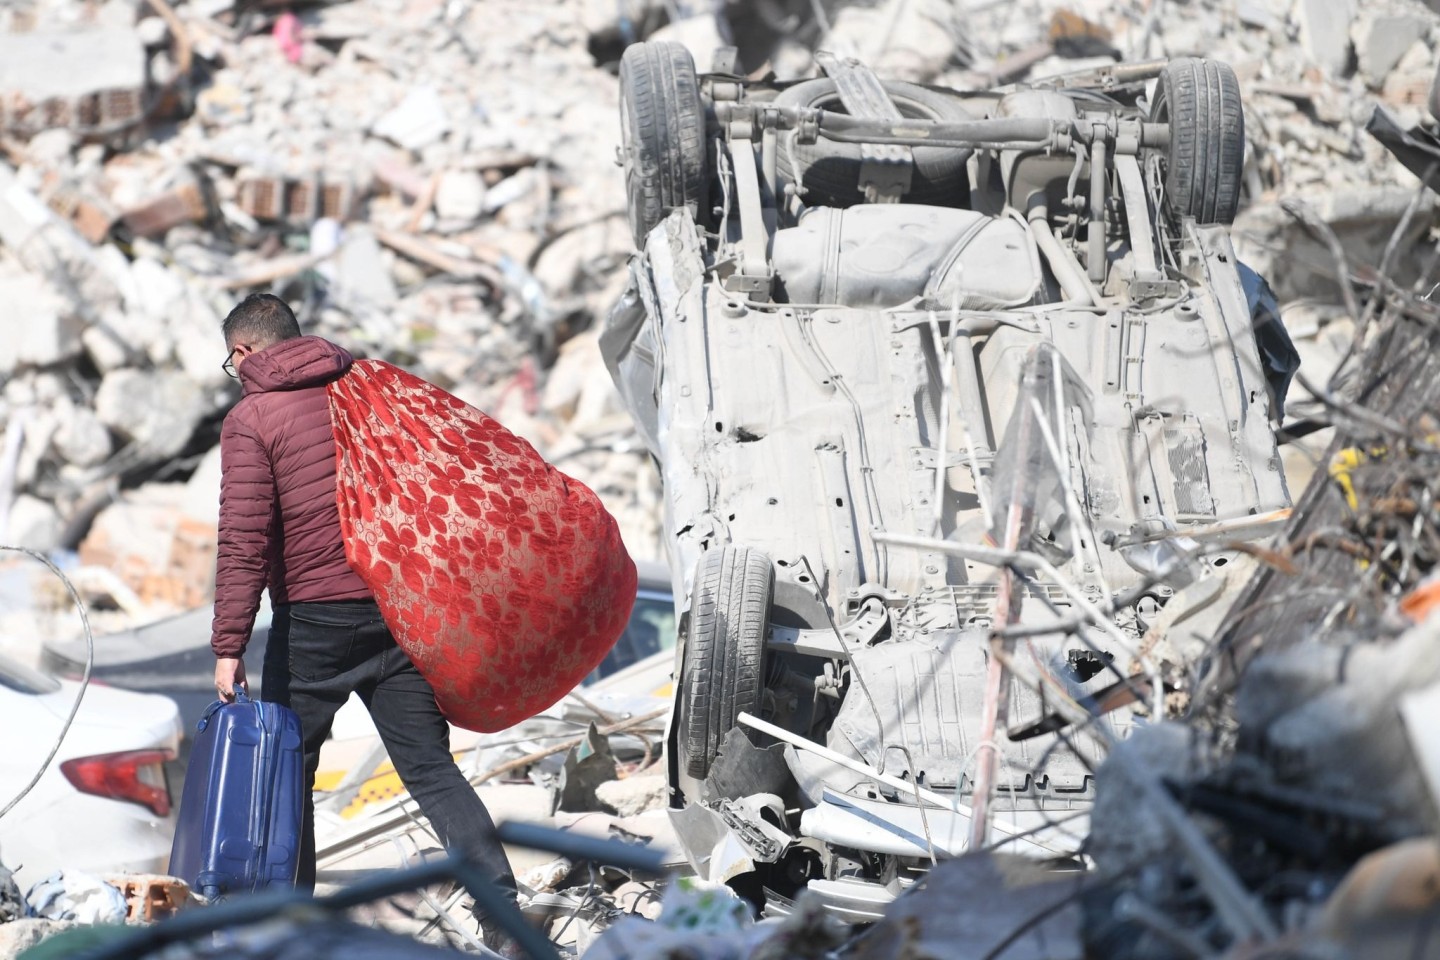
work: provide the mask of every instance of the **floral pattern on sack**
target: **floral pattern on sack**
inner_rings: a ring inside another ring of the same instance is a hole
[[[501,730],[546,709],[570,691],[599,664],[624,630],[635,599],[638,576],[613,519],[590,488],[548,465],[532,447],[491,418],[438,387],[383,361],[361,360],[327,388],[337,449],[338,503],[348,562],[372,590],[394,637],[435,689],[437,703],[452,724],[481,732]]]

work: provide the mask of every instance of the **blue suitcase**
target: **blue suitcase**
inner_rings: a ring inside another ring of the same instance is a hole
[[[303,740],[298,716],[280,704],[251,700],[239,690],[235,704],[211,703],[199,722],[182,794],[169,872],[189,883],[194,891],[211,900],[231,894],[294,885],[297,875],[303,805]]]

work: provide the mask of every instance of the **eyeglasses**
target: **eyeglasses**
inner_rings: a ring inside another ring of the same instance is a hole
[[[234,379],[238,379],[238,372],[234,363],[234,355],[237,350],[243,347],[249,349],[248,345],[239,344],[232,348],[222,366],[222,370],[230,377]]]

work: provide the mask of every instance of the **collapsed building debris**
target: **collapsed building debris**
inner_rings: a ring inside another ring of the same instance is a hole
[[[29,543],[74,549],[86,531],[85,511],[115,478],[130,487],[160,469],[185,469],[214,438],[214,424],[233,395],[208,361],[215,322],[235,295],[262,285],[307,298],[312,329],[404,361],[494,410],[549,452],[575,451],[573,469],[611,498],[642,554],[655,552],[654,489],[629,429],[611,407],[582,431],[514,388],[526,352],[584,326],[617,292],[626,242],[617,221],[616,180],[591,160],[612,153],[614,90],[586,44],[615,25],[604,18],[567,19],[563,4],[541,18],[519,3],[490,13],[526,27],[490,34],[465,15],[436,22],[462,40],[425,53],[412,37],[426,12],[396,2],[396,16],[376,18],[347,3],[301,12],[288,45],[273,31],[278,14],[241,18],[227,5],[180,4],[162,13],[142,4],[117,4],[93,22],[72,23],[61,4],[7,21],[14,42],[32,52],[45,30],[67,39],[46,49],[57,66],[25,77],[69,75],[100,90],[133,91],[137,102],[180,65],[179,39],[185,39],[196,108],[165,138],[89,143],[90,134],[61,123],[19,132],[12,204],[29,192],[61,213],[52,220],[21,207],[5,247],[28,273],[10,292],[40,316],[9,351],[5,421],[15,423],[22,408],[43,408],[25,441],[16,483]],[[1422,105],[1405,91],[1434,75],[1406,54],[1434,28],[1424,7],[1399,3],[1321,25],[1306,4],[1249,4],[1236,14],[1202,3],[1168,10],[1163,24],[1100,4],[1036,4],[1034,18],[1016,16],[1017,5],[885,3],[873,8],[828,2],[788,5],[781,19],[745,3],[726,7],[637,5],[614,22],[625,40],[642,39],[672,15],[719,18],[711,34],[797,77],[814,68],[810,50],[824,46],[864,54],[887,72],[966,87],[1002,76],[1009,81],[1119,55],[1132,58],[1214,50],[1200,38],[1219,37],[1221,55],[1236,65],[1250,105],[1249,208],[1235,231],[1242,255],[1274,280],[1284,301],[1329,279],[1289,268],[1315,253],[1291,219],[1266,215],[1272,193],[1314,186],[1384,184],[1395,176],[1345,104],[1373,91],[1409,124]],[[62,397],[77,411],[90,407],[98,371],[180,371],[201,390],[186,400],[199,419],[150,431],[163,445],[102,422],[111,450],[93,425],[42,412]],[[419,64],[440,56],[456,79],[470,74],[482,50],[492,77],[526,44],[552,51],[516,73],[519,84],[414,82]],[[1347,241],[1383,233],[1405,202],[1374,215],[1378,194],[1350,191],[1363,222],[1341,209],[1326,211]],[[1356,71],[1305,72],[1325,58],[1326,42],[1357,62]],[[360,232],[323,226],[357,217],[376,228],[380,251]],[[46,378],[81,370],[80,385]],[[1043,42],[1048,60],[1021,55]],[[1288,30],[1298,30],[1299,46],[1279,42]],[[922,37],[937,50],[911,56]],[[365,102],[346,92],[372,84]],[[703,68],[714,49],[696,50]]]
[[[814,71],[814,48],[862,54],[885,73],[965,88],[1043,75],[1114,58],[1215,54],[1237,66],[1248,109],[1247,204],[1234,233],[1240,254],[1272,280],[1282,301],[1337,294],[1320,250],[1275,201],[1297,193],[1331,191],[1341,199],[1312,204],[1351,248],[1377,252],[1412,195],[1351,104],[1378,99],[1408,128],[1419,121],[1433,74],[1433,15],[1420,3],[1366,4],[1322,18],[1319,4],[1167,5],[1164,16],[1094,3],[808,3],[608,7],[570,18],[568,6],[501,5],[486,13],[517,28],[491,32],[470,15],[436,15],[445,43],[431,52],[414,38],[429,13],[397,1],[388,17],[343,4],[305,10],[277,35],[275,11],[244,17],[225,3],[148,6],[148,0],[70,16],[64,3],[8,18],[7,88],[37,104],[72,93],[81,119],[123,93],[141,107],[169,73],[191,83],[195,105],[165,135],[103,140],[69,122],[17,130],[0,229],[11,264],[8,298],[36,319],[0,349],[7,426],[35,410],[11,489],[22,498],[9,539],[74,550],[85,533],[87,511],[115,480],[132,487],[160,470],[184,472],[214,439],[215,423],[233,395],[211,361],[214,325],[234,296],[265,286],[307,301],[306,324],[356,347],[409,362],[503,418],[605,494],[641,555],[656,552],[655,487],[631,432],[613,406],[586,404],[583,427],[524,390],[524,356],[535,343],[545,352],[606,308],[620,287],[625,250],[615,175],[592,161],[614,151],[614,86],[592,57],[612,66],[620,49],[602,38],[643,39],[673,17],[715,20],[694,53],[708,67],[715,37],[740,44],[747,70],[772,65],[782,80]],[[90,407],[101,374],[119,369],[182,372],[201,392],[186,399],[199,418],[133,437],[119,424],[70,423]],[[1396,253],[1395,276],[1423,271],[1408,242]],[[381,248],[343,224],[357,220],[373,227]],[[38,77],[87,87],[30,90]],[[597,374],[593,345],[570,352]],[[54,59],[54,69],[24,70],[35,55]],[[1426,229],[1428,199],[1406,241]],[[43,216],[27,195],[50,205],[59,216]],[[454,81],[427,81],[422,65]],[[496,83],[508,64],[518,82]]]
[[[26,318],[0,345],[0,417],[13,452],[1,466],[3,541],[80,553],[81,563],[113,565],[153,618],[206,602],[211,533],[167,492],[134,493],[145,484],[185,481],[217,441],[219,420],[238,394],[220,370],[219,321],[238,297],[262,288],[294,302],[306,328],[355,349],[404,363],[498,416],[606,497],[638,556],[654,554],[654,481],[616,406],[591,336],[567,343],[614,297],[626,248],[611,169],[593,160],[613,153],[614,83],[593,64],[568,14],[521,3],[491,5],[485,16],[448,13],[433,22],[449,40],[433,50],[420,37],[433,20],[425,4],[333,5],[290,13],[289,43],[272,31],[281,10],[246,12],[230,4],[120,2],[104,5],[49,3],[5,18],[0,40],[14,48],[0,74],[8,162],[0,171],[0,284],[11,307]],[[0,613],[0,634],[26,660],[35,610]],[[151,109],[171,79],[193,91],[194,110]],[[136,513],[143,500],[156,524],[119,524],[112,511]],[[134,550],[115,536],[119,528],[144,530],[146,547]],[[536,373],[564,354],[557,381],[547,387]],[[507,78],[521,48],[544,52]],[[488,24],[496,15],[514,26],[497,33]]]
[[[1148,758],[1163,790],[1208,837],[1218,860],[1176,855],[1171,828],[1133,798],[1123,767],[1101,766],[1091,836],[1100,888],[1076,891],[1077,874],[1036,874],[978,854],[933,871],[896,900],[864,905],[877,928],[854,946],[864,957],[945,955],[957,929],[1008,930],[971,946],[1064,957],[1078,946],[1110,956],[1209,955],[1282,929],[1300,949],[1322,941],[1379,957],[1382,937],[1411,951],[1421,939],[1435,787],[1420,774],[1438,754],[1428,735],[1431,628],[1415,624],[1432,601],[1431,424],[1412,415],[1429,403],[1433,271],[1434,198],[1416,188],[1429,162],[1396,162],[1366,129],[1377,105],[1411,143],[1435,145],[1429,107],[1437,20],[1420,2],[986,3],[494,3],[481,12],[421,3],[337,4],[296,11],[192,0],[163,17],[138,4],[66,5],[0,11],[19,69],[42,36],[65,36],[46,56],[109,64],[42,89],[8,68],[0,82],[9,164],[0,170],[0,288],[26,319],[1,345],[0,539],[75,552],[102,622],[116,627],[206,602],[214,525],[194,499],[216,485],[208,451],[233,390],[218,371],[217,323],[231,301],[251,289],[274,289],[302,305],[306,328],[407,364],[489,410],[603,493],[640,555],[658,550],[660,493],[642,444],[611,393],[591,323],[620,293],[629,245],[614,154],[614,64],[626,43],[655,35],[689,44],[705,70],[719,41],[742,47],[732,69],[794,80],[815,74],[817,48],[859,55],[890,77],[975,89],[1128,60],[1201,54],[1233,63],[1245,98],[1247,140],[1242,208],[1233,233],[1238,254],[1269,278],[1304,361],[1288,422],[1319,430],[1283,449],[1294,493],[1317,466],[1320,478],[1278,543],[1236,558],[1207,585],[1181,588],[1149,624],[1142,653],[1158,661],[1171,718],[1120,749]],[[473,751],[475,782],[496,781],[573,829],[660,843],[703,848],[722,874],[767,848],[765,803],[709,818],[710,844],[687,839],[659,812],[662,724],[655,704],[600,715],[571,703],[562,720]],[[533,865],[532,915],[573,952],[585,952],[616,919],[661,916],[662,888],[570,859]],[[403,801],[366,800],[373,763],[331,803],[329,867],[337,873],[433,847]],[[710,779],[721,795],[785,766],[784,746],[765,750],[734,730]],[[12,647],[72,629],[41,600],[37,611],[17,602],[0,611],[0,635]],[[463,895],[386,920],[406,932],[465,939],[439,915],[461,909]],[[1239,584],[1253,564],[1264,569],[1215,644],[1213,583]],[[628,776],[593,782],[560,804],[568,774],[604,751],[609,746]],[[193,112],[148,111],[160,88],[182,74],[196,87]],[[803,924],[780,956],[829,940]],[[663,938],[641,936],[621,949],[661,956]],[[1321,456],[1334,421],[1347,431],[1336,455]],[[981,895],[1008,883],[1003,915]],[[194,68],[179,67],[181,36],[193,51]]]
[[[1293,948],[1342,950],[1353,956],[1414,955],[1435,949],[1418,917],[1433,914],[1421,866],[1361,906],[1357,887],[1374,883],[1375,857],[1402,857],[1408,843],[1434,849],[1436,795],[1427,774],[1430,752],[1420,697],[1440,679],[1434,619],[1425,619],[1423,599],[1437,559],[1436,514],[1430,489],[1435,475],[1432,408],[1440,383],[1433,365],[1435,308],[1382,277],[1363,294],[1373,321],[1360,351],[1337,374],[1338,394],[1313,384],[1340,430],[1328,454],[1329,468],[1311,483],[1285,532],[1260,556],[1261,569],[1203,653],[1190,661],[1194,695],[1178,722],[1145,729],[1120,749],[1147,755],[1175,797],[1202,823],[1251,897],[1270,917],[1270,941],[1284,928]],[[1105,764],[1089,845],[1109,889],[1089,901],[1090,929],[1112,956],[1136,957],[1209,954],[1228,938],[1217,920],[1223,904],[1203,904],[1181,890],[1200,879],[1199,869],[1166,856],[1166,834],[1120,782]],[[1393,925],[1382,930],[1373,922],[1384,913]]]

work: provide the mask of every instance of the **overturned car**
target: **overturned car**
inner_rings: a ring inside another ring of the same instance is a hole
[[[630,285],[601,336],[607,364],[663,475],[668,545],[681,628],[668,747],[674,819],[696,869],[779,911],[803,887],[848,919],[865,922],[936,858],[990,843],[1045,857],[1074,855],[1107,743],[1124,736],[1138,710],[1154,715],[1184,678],[1147,651],[1146,631],[1170,606],[1215,601],[1215,571],[1236,558],[1235,541],[1264,531],[1290,505],[1274,432],[1295,358],[1263,281],[1237,262],[1227,230],[1239,203],[1244,140],[1238,83],[1227,65],[1196,59],[1126,66],[1021,89],[964,93],[880,80],[861,63],[819,55],[826,77],[784,85],[740,78],[722,50],[705,76],[680,45],[642,42],[627,50],[621,68],[625,176],[635,245]]]

